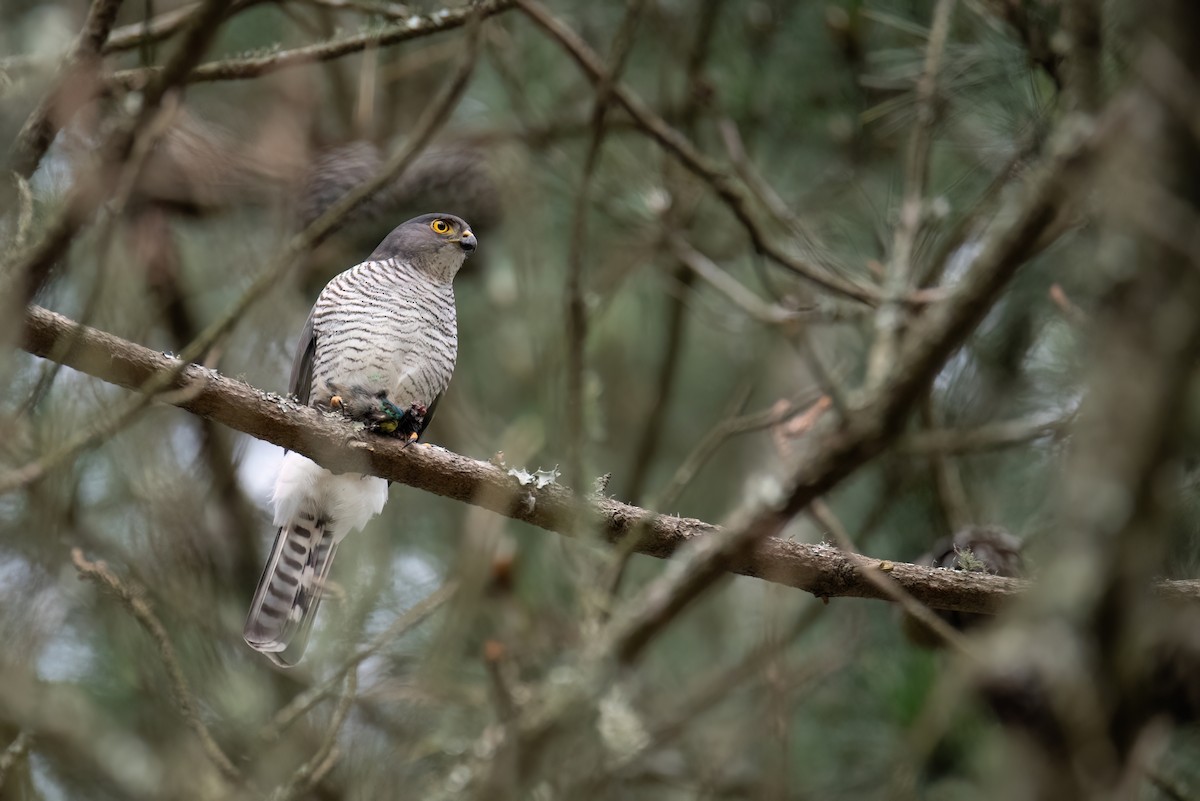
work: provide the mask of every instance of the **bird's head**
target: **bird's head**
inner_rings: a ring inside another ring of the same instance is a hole
[[[402,262],[407,262],[442,280],[451,281],[466,258],[474,252],[477,246],[476,238],[465,221],[454,215],[442,213],[432,213],[413,218],[396,227],[381,243],[371,255],[371,260],[382,260],[394,258]]]

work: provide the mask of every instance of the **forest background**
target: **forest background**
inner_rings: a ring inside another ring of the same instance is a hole
[[[8,147],[0,216],[0,799],[324,798],[753,799],[1195,798],[1200,795],[1200,557],[1195,382],[1200,326],[1200,6],[1188,0],[846,0],[834,3],[497,0],[450,6],[352,0],[6,1],[0,11],[0,134]],[[481,245],[457,279],[460,343],[457,373],[422,447],[404,448],[284,399],[292,347],[319,289],[409,216],[437,209],[467,218]],[[305,663],[282,672],[241,642],[241,624],[271,538],[266,501],[283,448],[394,480],[386,512],[344,545]]]

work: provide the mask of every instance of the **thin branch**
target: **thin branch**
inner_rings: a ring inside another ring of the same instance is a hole
[[[100,55],[109,55],[139,48],[166,40],[187,27],[202,7],[202,3],[192,3],[157,15],[150,19],[113,28],[100,50]],[[16,79],[38,69],[50,67],[68,57],[67,53],[52,55],[18,55],[0,59],[0,73],[7,75],[10,79]],[[241,11],[272,0],[234,0],[228,12],[227,19]]]
[[[810,397],[802,397],[775,403],[770,408],[742,415],[728,417],[721,421],[708,432],[681,463],[674,474],[652,503],[655,508],[671,508],[695,475],[727,440],[735,436],[771,428],[800,413],[802,409],[819,400],[819,393],[809,393]]]
[[[930,429],[906,435],[897,442],[897,450],[910,455],[919,456],[938,454],[957,454],[1006,448],[1025,444],[1050,437],[1062,437],[1075,417],[1071,414],[1061,417],[1006,421],[988,424],[970,429]]]
[[[819,248],[817,236],[804,221],[794,214],[787,204],[770,183],[763,177],[746,152],[742,138],[734,121],[727,117],[718,121],[718,129],[727,153],[738,175],[761,205],[770,211],[812,250]]]
[[[259,390],[196,365],[181,365],[177,359],[85,326],[65,362],[69,367],[135,391],[159,375],[179,372],[173,386],[197,386],[193,395],[169,397],[167,401],[195,414],[304,455],[335,471],[362,471],[446,497],[476,505],[547,530],[566,533],[576,530],[577,508],[572,490],[555,484],[536,490],[521,486],[502,468],[434,447],[407,447],[400,441],[368,434],[342,419]],[[721,569],[802,589],[822,597],[882,597],[878,590],[857,576],[850,562],[834,548],[766,537],[755,548],[722,562]],[[618,542],[632,530],[639,530],[636,552],[666,559],[687,543],[729,540],[719,527],[697,520],[661,514],[606,498],[592,498],[585,509],[609,543]],[[932,608],[993,614],[1028,585],[1023,581],[960,571],[936,570],[897,562],[891,576],[916,598]],[[64,316],[33,306],[27,313],[22,348],[44,358],[56,353],[58,339],[73,335],[77,326]],[[1200,581],[1175,581],[1156,584],[1159,595],[1180,600],[1200,600]]]
[[[948,299],[928,309],[905,342],[894,366],[883,383],[863,397],[851,412],[817,434],[791,481],[791,488],[782,501],[762,509],[724,537],[716,538],[684,567],[652,584],[631,607],[636,610],[618,624],[612,635],[615,655],[623,662],[633,661],[663,628],[726,573],[730,565],[740,564],[757,552],[763,542],[779,534],[794,516],[886,448],[900,431],[914,404],[948,359],[985,316],[1066,201],[1075,182],[1115,120],[1094,130],[1070,125],[1056,138],[1051,155],[1023,196],[1013,200],[1012,214],[999,219],[985,238],[986,245],[965,272]],[[1110,116],[1123,121],[1129,109],[1125,103]]]
[[[0,719],[29,733],[38,749],[64,754],[93,792],[110,797],[142,801],[159,801],[191,794],[176,786],[166,787],[162,749],[155,749],[113,718],[113,710],[100,708],[93,692],[69,681],[55,682],[15,667],[5,659],[0,662]],[[195,790],[195,776],[190,774],[191,790]]]
[[[938,0],[927,44],[923,71],[916,87],[916,121],[909,143],[905,167],[905,187],[884,285],[884,300],[876,315],[876,338],[868,358],[867,386],[877,386],[894,364],[907,315],[904,300],[911,287],[917,238],[923,221],[925,202],[924,198],[929,176],[930,152],[938,116],[939,97],[937,80],[946,46],[954,0]]]
[[[585,424],[584,415],[585,351],[588,329],[587,309],[584,294],[584,252],[586,247],[587,215],[594,175],[607,133],[607,116],[611,103],[612,82],[619,79],[630,52],[644,0],[630,0],[610,49],[610,64],[604,80],[597,84],[591,115],[592,132],[585,157],[580,184],[575,197],[565,288],[567,348],[566,381],[566,479],[573,486],[582,486],[584,463]]]
[[[27,732],[22,730],[0,755],[0,788],[2,788],[7,774],[21,757],[26,754],[32,742],[32,736]]]
[[[141,104],[136,114],[120,123],[99,148],[94,173],[76,179],[58,216],[48,227],[47,233],[34,245],[16,255],[0,278],[4,298],[10,303],[15,299],[22,305],[31,301],[48,277],[53,266],[66,252],[77,231],[91,218],[104,200],[106,190],[114,184],[144,130],[156,119],[160,105],[167,93],[173,90],[202,55],[215,34],[231,0],[206,0],[175,55],[142,93]],[[28,147],[23,146],[17,157],[33,163],[24,165],[32,171],[43,154],[31,142]]]
[[[772,237],[760,228],[757,214],[746,191],[740,182],[699,151],[694,145],[658,115],[636,94],[622,83],[612,83],[612,95],[628,112],[640,128],[663,147],[665,151],[710,187],[730,209],[749,234],[756,249],[776,263],[828,291],[872,305],[878,304],[880,297],[876,289],[845,280],[780,249]],[[567,51],[595,85],[609,80],[602,61],[575,32],[556,18],[536,0],[515,0],[521,9]]]
[[[155,16],[148,20],[121,26],[114,29],[102,50],[105,55],[134,49],[166,40],[187,26],[202,7],[202,3],[193,3]],[[262,4],[271,0],[234,0],[228,10],[227,19],[245,9]]]
[[[122,0],[93,0],[81,31],[66,59],[58,79],[24,124],[10,152],[10,168],[25,179],[33,174],[57,132],[57,121],[65,116],[58,107],[63,101],[67,89],[76,91],[91,84],[90,74],[95,70],[100,52],[114,24]],[[82,103],[86,98],[78,97],[75,102]]]
[[[952,455],[942,451],[934,451],[929,454],[928,463],[932,485],[936,499],[948,532],[955,532],[974,521],[966,488],[961,472]],[[920,420],[924,430],[928,431],[937,425],[938,411],[935,394],[931,389],[922,400],[920,407]]]
[[[639,503],[649,475],[650,468],[654,463],[680,367],[681,356],[684,346],[687,311],[686,299],[691,290],[692,272],[684,270],[683,279],[678,288],[678,293],[669,299],[669,306],[666,313],[665,340],[652,394],[646,406],[645,417],[637,440],[624,491],[631,503]]]
[[[81,576],[105,586],[115,594],[154,641],[167,672],[173,692],[185,721],[197,736],[209,758],[227,779],[236,780],[240,779],[240,774],[212,736],[201,717],[194,697],[181,668],[178,657],[164,627],[145,600],[140,589],[124,582],[115,575],[104,562],[89,562],[77,547],[72,552],[72,561]]]
[[[585,790],[581,797],[587,798],[605,788],[639,762],[686,734],[697,718],[729,698],[732,693],[748,685],[771,660],[779,659],[782,651],[819,619],[824,607],[820,604],[807,607],[780,636],[765,639],[746,653],[736,664],[710,673],[680,693],[681,699],[668,710],[655,716],[644,743],[640,747],[619,755],[582,783]],[[843,667],[849,658],[844,642],[839,644],[838,653],[807,661],[791,672],[792,686],[805,685],[814,686]],[[572,790],[565,797],[579,798],[581,794]]]
[[[463,27],[472,19],[483,19],[508,10],[512,5],[512,0],[483,0],[479,3],[455,8],[446,8],[424,17],[413,15],[405,22],[349,37],[255,57],[223,60],[199,65],[186,76],[186,83],[252,79],[285,69],[333,60],[371,48],[385,47]],[[115,72],[112,79],[115,83],[133,88],[143,85],[159,68],[131,69]]]
[[[360,663],[420,624],[452,597],[457,589],[455,584],[447,584],[413,606],[365,645],[356,651],[323,681],[299,694],[275,714],[271,721],[258,733],[259,740],[266,744],[273,743],[300,717],[333,692],[345,676],[352,673]]]
[[[663,436],[665,424],[680,373],[680,360],[689,318],[688,304],[696,276],[675,258],[671,266],[671,277],[675,282],[674,291],[666,296],[664,345],[654,385],[636,441],[625,487],[626,499],[632,503],[639,503]],[[698,23],[686,60],[686,92],[680,111],[680,136],[694,137],[697,120],[708,85],[704,76],[705,65],[709,58],[723,0],[705,0],[696,7]],[[662,165],[664,188],[671,201],[659,216],[666,241],[678,232],[693,226],[700,197],[686,181],[676,163],[668,161]],[[617,591],[626,555],[619,556],[611,592]],[[612,83],[605,78],[604,85]]]
[[[273,801],[285,801],[308,794],[333,767],[340,755],[335,746],[337,735],[345,721],[356,697],[357,689],[357,675],[353,670],[344,674],[344,689],[332,716],[324,737],[312,757],[299,767],[284,786],[280,787],[272,797]]]
[[[861,576],[875,586],[891,600],[926,627],[947,646],[978,663],[979,657],[969,645],[963,634],[953,628],[944,620],[889,579],[888,575],[894,568],[894,563],[886,560],[872,560],[859,554],[845,527],[825,502],[818,497],[809,506],[811,516],[832,535],[837,546],[852,563]]]
[[[777,326],[821,319],[822,313],[817,310],[792,310],[763,300],[704,255],[681,239],[672,237],[668,245],[676,258],[753,319],[766,325]]]

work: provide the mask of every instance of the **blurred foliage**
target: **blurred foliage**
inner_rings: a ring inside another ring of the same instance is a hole
[[[92,764],[68,736],[40,735],[0,788],[3,799],[231,797],[182,718],[156,645],[113,596],[75,578],[69,551],[76,546],[139,586],[168,630],[207,726],[253,788],[280,786],[318,749],[339,689],[269,745],[257,734],[277,710],[448,579],[460,589],[441,612],[361,663],[354,707],[336,738],[339,760],[309,794],[316,798],[452,797],[491,748],[504,705],[568,682],[603,621],[599,600],[609,552],[398,485],[383,515],[345,543],[303,667],[280,673],[240,641],[241,620],[271,536],[265,505],[280,451],[164,406],[149,406],[131,426],[22,491],[0,497],[0,696],[22,685],[4,678],[31,672],[47,693],[69,693],[122,738]],[[1001,729],[985,709],[955,691],[953,660],[909,645],[886,603],[818,599],[741,577],[708,594],[663,635],[569,739],[551,746],[530,798],[1024,798],[1025,780],[1012,774]],[[366,256],[386,231],[413,212],[478,208],[481,250],[457,279],[461,350],[455,378],[426,439],[480,459],[502,451],[509,465],[548,468],[564,460],[565,274],[594,91],[560,49],[515,9],[489,19],[477,74],[433,148],[484,166],[430,172],[323,246],[257,303],[209,356],[222,372],[268,390],[285,388],[294,340],[323,281]],[[843,389],[861,382],[873,331],[871,317],[852,310],[839,322],[765,327],[678,265],[666,243],[681,237],[763,298],[797,309],[818,299],[812,287],[759,256],[729,209],[614,111],[588,207],[584,275],[587,309],[586,474],[612,474],[610,493],[650,504],[706,433],[727,416],[823,389],[812,353]],[[646,2],[623,80],[714,159],[731,162],[720,126],[737,132],[752,164],[804,228],[803,237],[761,206],[759,224],[790,249],[863,282],[877,282],[891,246],[933,3],[927,1],[690,3]],[[196,84],[186,90],[185,115],[218,146],[178,182],[215,181],[216,202],[183,210],[150,182],[118,219],[105,214],[79,237],[38,302],[91,325],[172,352],[236,301],[296,226],[319,157],[352,142],[392,153],[461,55],[461,30],[250,80]],[[1054,58],[1039,64],[1028,34],[1054,41],[1058,3],[971,1],[953,12],[917,267],[926,270],[963,224],[969,250],[980,203],[998,177],[1020,173],[1062,108]],[[1078,405],[1083,348],[1078,325],[1050,298],[1052,285],[1084,311],[1111,285],[1112,261],[1097,261],[1099,231],[1084,227],[1036,258],[937,381],[929,402],[937,428],[1068,417]],[[926,458],[892,450],[844,483],[828,500],[860,548],[876,556],[910,562],[954,527]],[[49,452],[105,416],[125,392],[16,351],[0,360],[0,462],[7,471]],[[952,456],[970,522],[1007,527],[1031,545],[1033,563],[1052,528],[1062,443],[1049,436],[1008,449]],[[10,142],[53,78],[55,63],[83,20],[85,3],[6,2],[0,12],[0,53],[34,59],[33,70],[0,67],[0,136]],[[794,443],[776,428],[727,441],[667,511],[719,523],[778,491]],[[305,45],[388,23],[376,3],[259,3],[225,24],[208,59]],[[34,176],[34,237],[44,229],[85,153],[127,98],[111,97],[71,120]],[[707,677],[775,638],[777,651],[596,787],[587,778],[607,760],[639,749]],[[603,55],[622,20],[622,4],[558,1],[552,8]],[[1103,67],[1110,86],[1127,76],[1128,11],[1111,4]],[[1170,576],[1197,575],[1196,510],[1184,507],[1175,526]],[[1194,793],[1200,784],[1194,737],[1175,740],[1163,769]],[[682,327],[661,426],[647,433],[643,424],[660,391],[675,307]],[[634,556],[617,594],[623,600],[669,565]],[[162,62],[170,42],[109,56],[112,69]],[[176,3],[124,3],[117,24],[134,25]],[[826,531],[802,516],[786,535],[821,542]],[[641,487],[629,486],[645,436],[654,438]],[[1024,34],[996,9],[1009,5],[1029,10]],[[0,747],[17,737],[15,721],[0,719]]]

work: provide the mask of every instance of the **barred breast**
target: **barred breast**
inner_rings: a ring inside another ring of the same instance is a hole
[[[407,264],[391,259],[365,262],[337,276],[325,287],[317,301],[313,318],[316,347],[313,362],[312,398],[317,399],[330,395],[330,385],[346,388],[363,387],[373,392],[387,391],[390,400],[402,409],[416,403],[427,406],[447,387],[455,365],[457,349],[456,313],[452,287]]]

